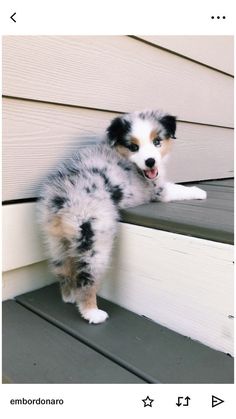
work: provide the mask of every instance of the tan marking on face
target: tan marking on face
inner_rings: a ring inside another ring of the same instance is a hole
[[[158,137],[158,132],[155,128],[154,130],[152,130],[150,134],[150,138],[151,142],[156,138]]]
[[[135,144],[139,146],[141,145],[141,141],[137,138],[135,137],[131,137],[131,143]]]
[[[121,145],[119,145],[115,146],[116,149],[119,154],[124,157],[127,158],[129,157],[131,153],[128,148]]]
[[[172,145],[173,145],[171,140],[169,139],[165,139],[167,140],[162,140],[161,142],[160,153],[162,157],[163,157],[168,154],[171,150],[172,149]]]

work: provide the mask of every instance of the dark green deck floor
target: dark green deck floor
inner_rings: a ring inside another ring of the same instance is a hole
[[[57,283],[52,285],[17,297],[16,301],[7,301],[3,303],[3,376],[5,382],[22,383],[233,383],[233,358],[220,352],[216,351],[133,313],[105,300],[100,299],[100,307],[108,311],[111,319],[100,325],[88,325],[79,315],[75,306],[61,302]]]
[[[129,223],[171,232],[174,233],[188,235],[196,237],[220,242],[224,243],[233,244],[234,236],[233,232],[234,228],[234,179],[228,179],[227,180],[207,181],[193,184],[199,186],[207,192],[208,196],[206,200],[198,200],[182,201],[166,203],[153,203],[122,210],[122,221]]]

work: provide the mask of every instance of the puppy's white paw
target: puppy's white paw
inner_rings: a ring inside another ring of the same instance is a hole
[[[82,312],[81,314],[84,319],[88,320],[89,323],[98,324],[103,322],[109,317],[107,313],[105,311],[95,308],[93,309],[89,309]]]
[[[191,187],[192,197],[192,199],[196,199],[203,200],[207,198],[207,192],[199,188],[194,186],[195,187]]]

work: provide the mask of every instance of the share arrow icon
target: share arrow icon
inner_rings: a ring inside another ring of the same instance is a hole
[[[213,395],[212,396],[212,408],[217,406],[223,403],[225,401]]]

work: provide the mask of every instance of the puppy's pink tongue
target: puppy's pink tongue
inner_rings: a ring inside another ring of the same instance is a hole
[[[147,178],[148,177],[149,179],[153,179],[157,176],[158,172],[158,169],[155,168],[155,169],[146,170],[144,171]]]

